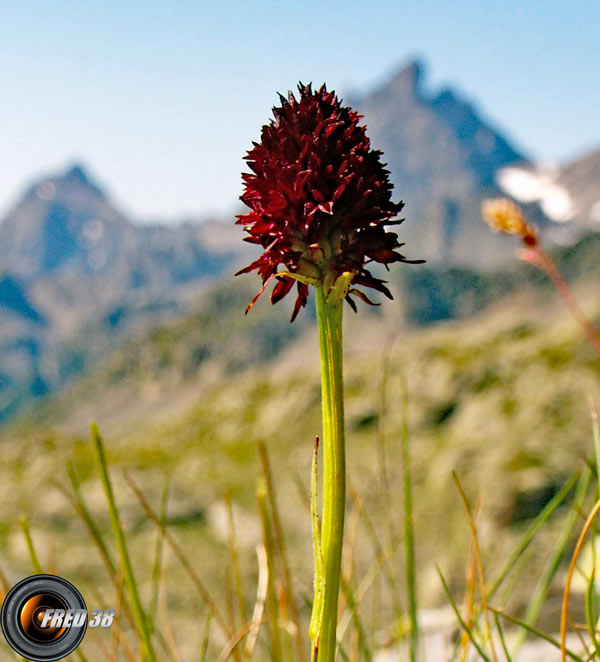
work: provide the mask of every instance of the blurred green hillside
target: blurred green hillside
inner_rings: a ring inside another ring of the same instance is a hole
[[[293,325],[289,323],[291,301],[284,301],[276,307],[269,306],[267,292],[247,316],[243,312],[258,288],[258,280],[248,276],[240,278],[224,278],[207,291],[199,293],[194,311],[171,321],[138,328],[123,337],[107,360],[72,381],[62,393],[34,403],[16,425],[18,430],[41,424],[82,432],[90,419],[96,417],[105,424],[116,425],[137,422],[147,404],[150,417],[161,416],[161,411],[181,406],[182,400],[193,402],[229,376],[267,365],[269,370],[284,371],[295,355],[305,352],[305,337],[314,337],[314,314],[312,301]],[[363,306],[357,316],[348,308],[346,340],[351,348],[360,335],[357,330],[367,326],[370,337],[384,338],[399,334],[417,337],[423,328],[460,320],[466,328],[479,326],[479,314],[493,307],[499,318],[540,317],[555,301],[554,290],[545,275],[515,259],[510,266],[491,272],[480,272],[458,267],[420,266],[403,266],[385,274],[395,299],[374,307]],[[569,281],[584,292],[592,290],[590,306],[594,307],[593,286],[600,275],[600,235],[594,233],[574,245],[553,252],[557,266]],[[75,362],[85,363],[83,356],[97,338],[87,330],[72,338],[59,352],[57,361],[65,365]],[[382,347],[376,342],[365,342],[362,351],[378,353]],[[519,303],[523,297],[530,297],[535,303],[535,314]],[[510,253],[512,241],[506,240],[506,251]],[[556,315],[568,314],[559,307]]]
[[[257,474],[257,441],[264,440],[270,449],[294,571],[302,579],[298,590],[309,600],[312,574],[310,523],[297,483],[307,486],[313,437],[320,432],[320,401],[317,347],[310,308],[291,326],[285,304],[270,308],[265,297],[246,317],[242,312],[258,285],[252,277],[219,286],[200,297],[196,311],[182,319],[141,333],[115,351],[111,358],[3,432],[0,460],[5,470],[0,488],[0,541],[6,573],[15,579],[27,573],[23,543],[16,524],[18,514],[28,515],[43,560],[58,556],[59,569],[84,582],[101,577],[101,563],[67,501],[52,486],[52,482],[66,483],[65,462],[73,461],[94,514],[106,522],[102,493],[92,466],[87,427],[93,418],[103,429],[140,577],[149,576],[151,540],[155,532],[119,476],[120,467],[132,472],[156,506],[165,474],[173,481],[168,522],[215,595],[222,595],[227,526],[222,497],[227,490],[232,496],[245,569],[255,578],[254,546],[260,537],[254,497]],[[530,266],[518,265],[488,276],[457,269],[405,267],[393,273],[394,302],[345,314],[348,456],[351,487],[376,525],[390,511],[394,527],[401,529],[402,469],[400,453],[402,382],[408,386],[420,592],[425,606],[444,603],[434,565],[441,564],[454,582],[461,582],[466,561],[468,527],[450,473],[456,469],[470,495],[485,498],[480,527],[484,549],[492,569],[508,554],[526,523],[540,511],[565,479],[589,457],[592,443],[588,396],[600,401],[600,363],[549,285]],[[600,322],[600,302],[597,297],[599,236],[593,236],[556,257],[597,326]],[[181,613],[197,602],[174,558],[166,559],[173,613]],[[356,566],[364,572],[374,554],[368,534],[357,537]],[[553,523],[532,549],[531,562],[542,558],[559,522]],[[387,510],[382,509],[380,486],[382,463],[388,480]],[[520,583],[522,597],[531,589],[526,578]],[[254,583],[245,586],[251,600]]]

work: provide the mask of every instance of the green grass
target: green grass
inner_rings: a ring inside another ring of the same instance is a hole
[[[151,345],[124,351],[64,395],[53,400],[43,414],[7,431],[0,445],[0,540],[4,548],[0,562],[11,584],[31,572],[31,547],[41,568],[52,567],[81,587],[89,604],[121,605],[122,652],[152,647],[159,659],[216,660],[230,648],[232,659],[263,660],[272,656],[274,631],[285,660],[302,660],[302,639],[306,644],[313,590],[310,491],[312,440],[320,428],[318,363],[306,359],[317,352],[302,328],[282,345],[277,364],[265,360],[268,345],[255,346],[251,364],[236,364],[247,345],[233,347],[230,359],[211,374],[210,357],[194,363],[193,355],[207,338],[227,331],[198,318],[184,332],[172,327],[154,334]],[[471,532],[450,474],[455,468],[470,499],[483,494],[483,506],[476,519],[486,579],[489,620],[500,660],[505,648],[514,658],[525,633],[556,632],[557,621],[547,606],[560,592],[569,552],[594,497],[582,478],[574,494],[566,481],[577,481],[593,446],[587,395],[598,397],[598,369],[585,343],[559,309],[522,308],[522,301],[509,300],[473,320],[455,321],[418,331],[395,326],[392,317],[357,316],[348,326],[347,407],[349,475],[353,495],[348,503],[348,542],[343,579],[340,659],[366,660],[382,647],[406,649],[415,628],[415,607],[441,607],[448,602],[434,568],[439,563],[456,606],[476,643],[490,656],[484,629],[467,621],[462,602]],[[595,616],[589,569],[582,568],[587,598],[575,602],[575,616],[590,622]],[[410,536],[403,530],[407,457],[411,464],[414,526]],[[96,412],[104,434],[102,463],[86,435],[87,418]],[[405,392],[402,374],[407,374],[410,441],[401,405]],[[261,474],[266,481],[260,510],[256,502],[256,480]],[[269,566],[271,580],[262,596],[256,592]],[[252,344],[261,331],[259,321],[246,340]],[[198,343],[188,344],[195,324],[200,328]],[[19,516],[25,517],[27,537],[19,531]],[[93,645],[83,646],[84,654],[93,662]],[[384,345],[390,332],[398,336],[392,347]],[[231,324],[252,324],[252,317],[241,317]],[[481,606],[474,602],[474,619],[482,617]],[[107,485],[111,486],[110,510],[106,500]],[[410,540],[414,536],[414,572]]]

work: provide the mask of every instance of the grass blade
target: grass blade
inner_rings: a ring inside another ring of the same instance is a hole
[[[252,625],[246,642],[245,653],[250,662],[253,655],[258,637],[259,632],[263,619],[264,606],[266,601],[268,586],[268,566],[266,552],[263,545],[259,544],[256,549],[258,565],[258,575],[257,592],[252,619]]]
[[[156,525],[175,554],[195,586],[205,603],[211,611],[214,617],[216,622],[222,630],[223,634],[228,638],[234,635],[229,629],[226,622],[219,609],[214,599],[206,588],[187,557],[168,529],[161,520],[159,515],[153,510],[141,489],[127,471],[123,471],[123,475],[126,482],[135,495],[149,519]]]
[[[148,612],[148,619],[150,630],[154,633],[157,608],[159,598],[162,570],[163,548],[164,538],[160,530],[158,530],[155,549],[155,558],[152,573],[152,591],[150,604]],[[164,527],[166,523],[170,482],[168,478],[166,478],[161,497],[160,520]]]
[[[202,633],[200,648],[199,662],[207,662],[208,658],[208,649],[210,636],[211,618],[210,610],[207,614],[203,628]]]
[[[597,618],[595,613],[596,611],[594,602],[595,600],[595,566],[592,570],[586,589],[585,600],[585,609],[586,623],[589,635],[596,653],[596,655],[600,660],[600,644],[597,637],[596,628]]]
[[[342,574],[341,581],[342,589],[346,599],[347,605],[352,617],[352,621],[356,629],[358,636],[358,642],[359,648],[362,653],[361,661],[365,662],[372,662],[373,658],[372,653],[368,645],[366,633],[358,612],[358,605],[351,587]]]
[[[26,517],[21,517],[19,521],[20,527],[24,536],[33,570],[37,574],[43,574],[43,571],[33,543],[28,521]]]
[[[268,618],[271,630],[272,647],[271,654],[271,659],[275,662],[279,662],[282,660],[281,651],[281,643],[280,620],[276,590],[275,585],[275,547],[273,540],[271,525],[268,515],[266,486],[263,480],[259,480],[257,492],[257,499],[262,527],[264,548],[266,552],[268,573],[267,594]]]
[[[116,574],[116,566],[106,543],[100,529],[93,518],[82,495],[79,481],[72,463],[67,463],[67,472],[73,492],[73,496],[61,489],[72,502],[76,510],[87,527],[91,537],[95,542],[110,574],[113,578]]]
[[[246,605],[240,565],[234,517],[230,493],[228,490],[225,494],[225,502],[228,522],[229,536],[229,545],[230,561],[232,570],[234,587],[240,625],[247,621]]]
[[[494,622],[499,635],[500,642],[505,656],[506,662],[512,662],[512,658],[507,647],[502,627],[497,613],[493,611]]]
[[[264,441],[259,441],[258,446],[271,514],[273,532],[283,576],[282,584],[285,604],[289,607],[290,618],[294,626],[295,635],[294,639],[299,662],[305,662],[305,650],[299,616],[294,593],[293,583],[288,561],[284,534],[278,507],[275,487],[272,476],[271,465],[267,447]]]
[[[466,494],[463,489],[457,474],[453,470],[452,475],[460,494],[469,520],[472,536],[472,541],[477,572],[479,579],[481,600],[490,648],[493,661],[497,662],[497,657],[493,641],[491,626],[487,610],[488,598],[486,588],[483,565],[476,522]]]
[[[507,560],[498,576],[492,584],[488,592],[488,598],[493,598],[502,583],[506,577],[517,564],[539,530],[566,498],[574,486],[577,480],[577,474],[573,474],[562,487],[559,491],[548,503],[540,513],[525,533],[520,543],[513,553]]]
[[[408,388],[405,377],[401,374],[402,382],[401,411],[402,419],[402,432],[401,436],[402,448],[403,481],[404,495],[404,541],[406,561],[406,576],[408,593],[409,613],[411,627],[410,648],[410,662],[416,662],[419,645],[419,629],[417,603],[416,570],[415,556],[414,523],[412,492],[412,480],[409,436],[408,401]]]
[[[518,626],[537,637],[546,641],[558,649],[561,650],[561,643],[553,637],[530,625],[502,611],[491,606],[488,606],[488,609],[499,616],[513,624]],[[566,655],[576,662],[588,662],[569,649],[565,649]]]
[[[524,620],[528,625],[535,625],[551,587],[552,582],[558,571],[565,551],[571,539],[572,533],[579,519],[579,513],[587,492],[591,478],[591,471],[585,468],[579,480],[571,512],[563,529],[562,535],[551,558],[534,591],[533,596],[527,608]],[[515,656],[526,639],[527,633],[524,629],[516,642],[514,652]]]
[[[124,573],[124,580],[142,649],[142,658],[148,662],[155,662],[156,658],[151,639],[149,624],[141,602],[122,525],[120,519],[109,474],[101,436],[97,424],[91,423],[91,432],[97,468],[99,472],[103,488],[107,501],[111,526]]]
[[[566,656],[566,643],[567,625],[571,583],[577,561],[586,537],[600,510],[600,500],[598,500],[589,515],[582,530],[572,555],[570,564],[565,584],[561,614],[561,627],[560,631],[561,637],[561,656],[562,662],[565,662]]]
[[[442,585],[444,591],[449,601],[459,623],[468,636],[474,646],[481,657],[486,662],[492,662],[475,638],[471,629],[465,622],[460,613],[460,611],[456,603],[453,598],[446,581],[439,567],[437,569]]]

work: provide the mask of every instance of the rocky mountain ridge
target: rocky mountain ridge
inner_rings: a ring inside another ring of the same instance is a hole
[[[405,201],[406,224],[401,228],[402,235],[413,254],[432,262],[446,265],[457,264],[480,268],[500,264],[503,260],[504,253],[499,242],[489,239],[481,223],[480,206],[482,199],[499,194],[495,173],[509,165],[525,165],[529,161],[495,129],[482,120],[477,110],[466,100],[449,88],[432,92],[426,89],[426,70],[421,62],[413,62],[398,72],[390,82],[361,98],[348,100],[363,114],[373,146],[383,150],[398,197]]]
[[[226,273],[232,274],[246,246],[222,237],[226,226],[218,225],[219,242],[210,237],[216,222],[186,223],[170,226],[134,224],[119,211],[82,166],[75,165],[62,174],[41,179],[28,189],[22,198],[0,225],[0,419],[17,411],[23,402],[52,391],[104,354],[119,337],[139,325],[151,324],[183,313],[210,281]],[[82,336],[87,339],[87,348],[73,357],[68,345],[80,344]],[[235,227],[228,230],[237,235]]]

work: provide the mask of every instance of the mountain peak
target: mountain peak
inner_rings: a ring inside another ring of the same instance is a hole
[[[89,183],[90,179],[83,164],[79,163],[73,163],[67,170],[61,179],[69,179],[82,182],[83,183]]]
[[[65,195],[69,197],[74,194],[80,197],[91,198],[106,201],[107,196],[85,166],[76,162],[67,167],[63,172],[48,175],[34,181],[20,203],[33,200],[40,200],[49,204]]]
[[[525,157],[482,115],[476,106],[453,87],[431,89],[426,78],[426,65],[416,58],[404,66],[386,83],[356,102],[357,109],[364,117],[372,144],[382,149],[398,194],[406,203],[407,215],[420,221],[403,227],[403,235],[414,256],[450,264],[474,264],[489,265],[500,253],[496,242],[490,241],[480,217],[480,203],[483,198],[498,194],[494,177],[501,167],[525,161]],[[472,250],[473,241],[478,240],[480,234],[488,253]]]
[[[389,88],[419,92],[421,84],[426,73],[426,65],[421,59],[414,59],[404,66],[396,73],[388,84]]]
[[[63,174],[51,178],[57,186],[66,185],[74,185],[88,189],[100,196],[104,198],[105,194],[90,174],[89,171],[82,163],[74,162],[65,170]]]
[[[99,268],[107,262],[109,256],[119,251],[129,224],[113,205],[81,163],[73,163],[62,173],[41,178],[34,183],[10,213],[0,223],[0,260],[6,269],[26,282],[65,266],[72,265],[81,271]]]

